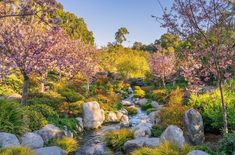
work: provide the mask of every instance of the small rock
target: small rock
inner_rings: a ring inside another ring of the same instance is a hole
[[[204,136],[204,132],[203,121],[201,114],[199,112],[192,108],[185,112],[184,117],[184,121],[186,132],[186,134],[191,144],[192,143],[194,145],[199,145],[203,143],[205,138]]]
[[[130,103],[132,102],[127,100],[122,100],[121,103],[123,106],[130,106],[134,104]]]
[[[151,104],[153,108],[158,109],[159,107],[159,106],[158,102],[154,101],[152,101]]]
[[[181,129],[174,125],[171,125],[167,127],[160,137],[160,143],[163,143],[165,141],[170,141],[177,144],[179,148],[182,148],[185,143],[185,139],[183,135],[183,131]]]
[[[98,144],[93,144],[90,146],[83,152],[82,153],[81,155],[105,155],[105,149],[103,144],[101,143],[96,143]]]
[[[7,147],[20,145],[20,143],[16,136],[13,134],[2,132],[0,132],[0,147]]]
[[[116,114],[117,119],[119,122],[124,114],[122,112],[118,111],[117,110]],[[127,115],[128,115],[128,114],[127,113]]]
[[[203,151],[199,150],[193,150],[193,151],[187,154],[188,155],[209,155],[209,154]]]
[[[129,127],[130,126],[129,119],[127,115],[123,115],[121,119],[120,126],[121,127]]]
[[[101,110],[99,103],[97,102],[88,102],[82,105],[83,109],[83,119],[84,127],[87,129],[96,129],[100,127],[105,119],[104,112],[102,108]]]
[[[28,133],[24,134],[21,138],[21,145],[27,146],[33,149],[35,149],[43,147],[44,143],[44,142],[41,136],[35,133]]]
[[[134,137],[136,138],[145,137],[149,137],[151,136],[151,132],[152,124],[148,123],[141,123],[139,124],[135,127],[133,128],[134,132]]]
[[[136,104],[142,106],[146,104],[147,103],[147,99],[145,98],[141,99],[140,98],[137,102],[136,100]]]
[[[108,121],[111,122],[118,122],[118,119],[116,113],[112,112],[109,112],[108,117]]]
[[[66,151],[57,146],[53,146],[49,147],[46,147],[33,150],[35,151],[37,155],[66,155]]]
[[[59,128],[53,125],[53,124],[49,124],[47,125],[41,129],[35,132],[36,133],[40,135],[44,141],[45,142],[47,142],[51,139],[57,138],[61,138],[63,135],[63,131]]]
[[[7,99],[12,100],[21,100],[22,99],[22,95],[16,93],[14,94],[13,94],[7,97]]]
[[[128,115],[128,111],[124,108],[123,108],[120,110],[118,111],[124,114],[124,115]]]
[[[153,148],[158,146],[160,144],[159,139],[160,138],[151,138],[141,137],[143,138],[139,138],[132,140],[128,140],[130,141],[125,142],[124,147],[125,154],[126,152],[127,154],[135,150],[136,149],[143,147],[149,147]]]
[[[158,124],[160,121],[158,113],[159,115],[159,111],[154,111],[152,112],[148,115],[149,119],[152,124]]]

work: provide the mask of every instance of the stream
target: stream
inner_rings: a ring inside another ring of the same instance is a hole
[[[106,147],[104,142],[103,142],[105,134],[110,131],[120,129],[120,124],[118,123],[114,123],[110,124],[105,124],[99,129],[91,131],[85,131],[85,132],[81,140],[79,140],[80,142],[80,146],[76,154],[77,155],[125,155],[120,151],[113,152],[107,147]],[[131,128],[134,127],[140,123],[141,122],[145,122],[149,121],[148,118],[147,114],[144,110],[143,112],[138,106],[138,111],[136,115],[132,116],[129,116],[129,121],[131,125],[130,129]]]

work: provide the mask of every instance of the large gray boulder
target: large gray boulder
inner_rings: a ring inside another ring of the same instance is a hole
[[[133,129],[134,133],[134,137],[136,138],[145,137],[150,137],[151,135],[152,124],[148,123],[141,123],[139,124],[135,127]]]
[[[203,151],[199,150],[193,150],[193,151],[187,154],[188,155],[209,155],[209,154]]]
[[[16,136],[13,134],[2,132],[0,132],[0,148],[3,147],[8,147],[20,145],[20,143]]]
[[[47,142],[51,139],[57,138],[61,138],[64,134],[62,130],[54,125],[53,124],[49,124],[47,125],[41,129],[37,131],[34,132],[38,134],[42,137],[42,139],[45,141],[43,142]]]
[[[27,146],[33,149],[35,149],[43,147],[44,143],[44,142],[41,136],[35,133],[28,133],[24,134],[21,138],[21,145]]]
[[[203,143],[205,138],[204,136],[204,132],[203,121],[201,114],[197,111],[194,109],[192,108],[185,112],[184,117],[184,123],[185,127],[186,135],[189,140],[190,143],[194,145],[199,145]]]
[[[183,131],[181,129],[174,125],[170,125],[170,127],[169,125],[161,135],[160,138],[160,143],[163,143],[165,141],[169,141],[174,143],[177,144],[178,147],[181,148],[182,148],[185,143],[185,139],[183,135]]]
[[[151,138],[141,137],[143,138],[139,138],[132,140],[128,140],[130,141],[125,142],[123,149],[124,149],[125,153],[127,153],[127,154],[135,150],[136,149],[143,147],[149,147],[153,148],[159,146],[157,145],[161,145],[160,144],[159,138]]]
[[[83,119],[84,127],[87,129],[96,129],[100,127],[101,127],[102,124],[105,119],[104,112],[100,107],[99,103],[94,101],[95,102],[88,102],[84,104],[83,104],[82,108],[83,106]]]
[[[49,147],[46,147],[33,150],[35,151],[37,155],[66,155],[66,151],[57,146],[53,146]]]

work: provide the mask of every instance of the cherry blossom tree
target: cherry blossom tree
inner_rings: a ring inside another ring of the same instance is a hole
[[[227,117],[226,104],[224,100],[224,92],[222,86],[223,81],[231,76],[232,72],[229,72],[229,69],[234,63],[232,59],[234,56],[235,39],[233,34],[235,25],[234,18],[235,13],[234,10],[234,1],[226,0],[174,0],[174,4],[170,11],[165,10],[162,20],[162,26],[169,29],[167,31],[180,35],[186,39],[193,36],[194,40],[192,40],[194,44],[193,48],[188,50],[187,54],[188,60],[192,59],[192,61],[183,68],[186,79],[190,79],[191,84],[201,84],[206,82],[210,78],[208,77],[213,77],[217,83],[220,90],[223,115],[224,128],[224,132],[228,133]],[[195,64],[190,63],[194,62]]]
[[[173,56],[167,56],[157,53],[155,53],[151,55],[149,59],[149,63],[150,69],[154,76],[161,79],[164,87],[165,87],[165,82],[166,78],[175,73],[175,61]]]
[[[59,38],[58,32],[52,31],[46,31],[39,28],[38,29],[39,25],[35,26],[33,25],[20,23],[15,25],[9,24],[6,23],[0,27],[0,57],[4,60],[0,62],[0,66],[1,72],[3,71],[7,73],[11,73],[12,71],[19,70],[23,76],[24,80],[22,96],[22,104],[27,104],[26,102],[28,94],[29,78],[32,73],[41,73],[49,68],[49,67],[53,61],[53,56],[50,51],[52,51],[54,47],[58,42]]]

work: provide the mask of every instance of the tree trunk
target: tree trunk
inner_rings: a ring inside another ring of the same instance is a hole
[[[23,90],[23,92],[21,102],[23,105],[27,105],[28,91],[29,83],[29,79],[28,75],[24,75],[23,78],[24,76]]]
[[[165,82],[165,78],[163,76],[162,79],[163,87],[166,88]]]
[[[90,91],[90,81],[91,80],[87,79],[87,83],[86,92],[87,97],[88,96]]]
[[[222,82],[220,80],[219,82],[219,88],[221,97],[222,105],[223,120],[224,126],[224,133],[227,134],[228,132],[228,128],[227,115],[227,111],[226,104],[224,100],[224,94],[222,86]]]
[[[40,92],[43,93],[45,92],[45,84],[44,79],[41,83],[41,87]]]

